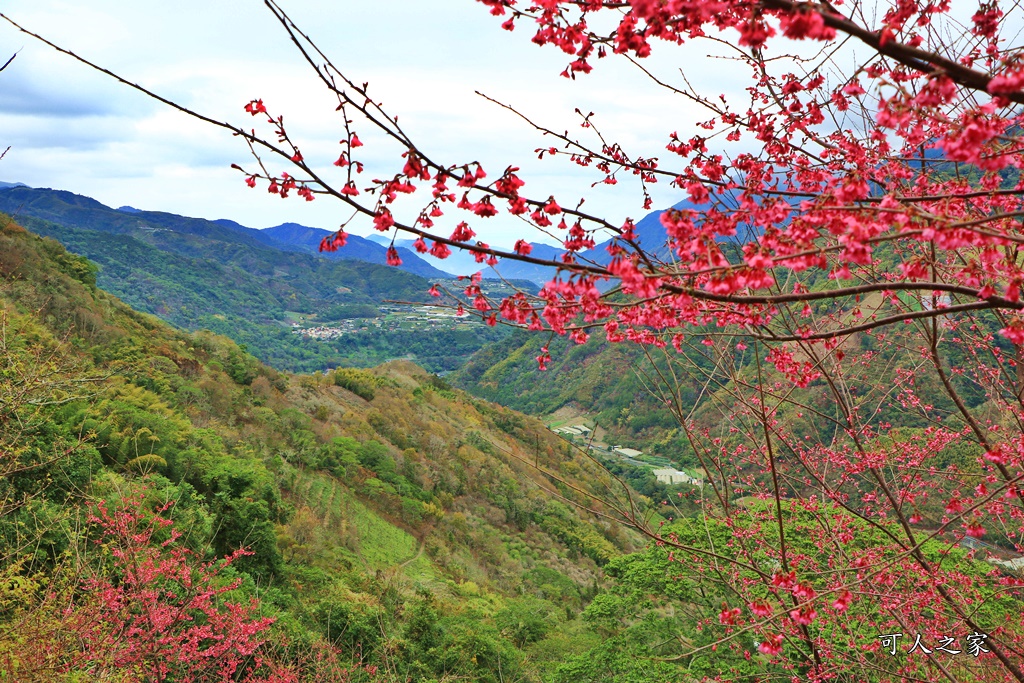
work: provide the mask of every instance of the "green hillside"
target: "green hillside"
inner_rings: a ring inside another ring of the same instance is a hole
[[[721,482],[734,509],[730,517],[694,516],[696,487],[653,485],[637,466],[612,465],[645,496],[632,492],[536,419],[469,395],[407,361],[290,376],[262,364],[232,341],[209,332],[187,333],[132,309],[97,286],[95,265],[5,219],[0,224],[0,447],[0,598],[0,680],[80,682],[158,680],[137,667],[166,667],[165,680],[226,680],[193,672],[214,662],[188,653],[217,652],[240,667],[234,680],[269,681],[644,683],[652,679],[682,683],[703,677],[750,682],[789,676],[802,655],[797,648],[776,663],[758,653],[755,641],[737,638],[715,653],[714,644],[730,633],[723,609],[743,609],[713,558],[737,556],[743,582],[771,569],[778,526],[763,523],[775,513],[734,481]],[[645,366],[635,351],[598,342],[552,351],[561,361],[548,376],[536,374],[531,339],[489,349],[457,376],[482,391],[542,413],[573,405],[607,417],[610,430],[686,466],[681,437],[657,419],[632,420],[658,404],[646,389]],[[831,528],[849,528],[858,547],[876,547],[887,529],[830,506],[827,525],[791,498],[783,528],[822,592],[830,575],[820,536]],[[839,638],[845,647],[862,648],[889,617],[881,605],[862,600],[849,609],[825,610],[813,626],[816,638]],[[648,543],[615,520],[628,492],[641,526],[684,547],[717,547],[711,560],[682,563],[662,541]],[[959,575],[990,576],[992,567],[938,536],[921,549]],[[990,593],[977,613],[985,623],[1004,623],[1020,604]],[[729,442],[729,426],[709,409],[694,416],[699,425]],[[709,369],[698,339],[681,356],[696,376]],[[926,525],[942,515],[942,497],[918,503]],[[978,453],[950,452],[937,457],[967,468]],[[787,412],[779,415],[796,433],[814,426]],[[889,437],[912,439],[922,434],[907,414],[905,431]],[[736,356],[739,382],[754,365]],[[729,387],[711,384],[706,390],[715,396]],[[783,476],[795,465],[780,459]]]
[[[708,337],[717,338],[724,332],[716,327],[689,329],[678,351],[630,343],[608,343],[602,330],[594,330],[585,344],[577,344],[564,337],[551,338],[520,332],[483,347],[446,379],[471,394],[544,419],[549,423],[560,422],[556,413],[564,409],[607,432],[606,441],[628,445],[685,466],[695,465],[690,444],[680,432],[680,422],[661,391],[670,384],[676,394],[671,400],[688,416],[709,429],[722,429],[735,417],[732,393],[739,386],[755,387],[759,361],[745,343],[724,359],[703,343]],[[877,395],[877,412],[868,418],[869,423],[917,429],[930,423],[917,411],[907,411],[890,393],[901,372],[913,372],[915,358],[903,346],[914,342],[917,326],[885,330],[881,337],[858,332],[844,342],[844,353],[872,358],[847,379],[863,387],[864,396]],[[891,313],[892,305],[876,295],[836,302],[818,301],[812,309],[816,317],[848,322],[871,312]],[[954,423],[962,419],[936,377],[925,372],[916,382],[916,391],[934,407],[946,413]],[[968,407],[975,408],[986,399],[981,382],[960,372],[949,379]],[[823,390],[825,380],[819,379],[795,395],[826,414],[836,409]],[[977,323],[994,334],[990,344],[1003,353],[1013,353],[1012,345],[996,332],[1002,324],[995,317],[978,317]],[[812,420],[798,416],[794,406],[781,406],[783,422],[808,435],[813,429]],[[966,357],[963,348],[954,343],[942,344],[938,353],[954,368]],[[808,290],[817,291],[835,286],[835,282],[822,276],[807,280]],[[922,303],[908,294],[898,294],[899,306],[907,310],[921,310]],[[536,358],[546,344],[551,355],[547,371],[539,371]],[[896,257],[884,244],[873,255],[884,265]],[[734,342],[750,342],[749,338],[736,336]],[[725,251],[735,260],[741,257],[729,249]]]
[[[381,308],[385,301],[425,301],[431,281],[396,268],[363,261],[328,259],[316,255],[276,248],[257,231],[234,225],[156,212],[119,212],[88,198],[61,191],[15,188],[0,193],[0,209],[18,213],[18,220],[34,232],[57,240],[72,252],[85,256],[98,266],[97,283],[137,310],[150,313],[187,330],[205,329],[230,337],[262,361],[282,370],[309,372],[344,365],[372,366],[394,358],[412,358],[432,371],[452,370],[482,346],[505,336],[505,328],[478,327],[414,329],[399,315],[387,321]],[[328,341],[313,341],[294,333],[291,323],[301,318],[304,325],[336,325],[339,321],[360,317],[380,318],[373,330],[355,330]]]
[[[668,458],[682,465],[692,465],[688,443],[672,431],[678,429],[678,423],[669,409],[650,392],[651,376],[643,350],[634,344],[610,344],[600,335],[594,335],[582,346],[563,338],[548,341],[533,335],[520,333],[485,347],[472,356],[464,366],[446,379],[475,395],[520,411],[556,422],[556,411],[568,407],[583,416],[583,421],[597,425],[607,432],[606,441],[632,446],[656,455]],[[536,357],[544,343],[548,343],[552,360],[545,372],[538,371]],[[683,386],[684,397],[691,401],[695,398],[690,386]]]
[[[46,671],[63,670],[75,681],[99,680],[97,670],[80,664],[82,641],[63,637],[72,615],[93,603],[75,587],[85,567],[105,577],[107,544],[94,546],[96,503],[127,506],[143,516],[157,514],[170,500],[169,517],[182,537],[172,542],[205,561],[221,558],[244,546],[253,553],[236,559],[229,572],[242,583],[230,594],[258,600],[258,614],[274,618],[268,646],[278,659],[313,667],[307,653],[329,646],[398,680],[538,680],[569,657],[593,647],[601,637],[577,616],[605,583],[601,566],[639,545],[635,537],[598,516],[605,509],[587,495],[614,496],[622,491],[592,462],[576,454],[535,420],[464,394],[408,362],[295,377],[266,367],[223,336],[177,331],[151,316],[137,312],[96,286],[96,267],[48,239],[35,236],[5,218],[0,225],[0,449],[15,456],[0,473],[1,575],[26,589],[3,597],[0,607],[0,664],[5,680],[48,680]],[[49,659],[23,659],[18,653],[27,637],[46,646]],[[68,610],[54,610],[44,584],[63,594]],[[572,502],[588,504],[594,514],[581,514]]]

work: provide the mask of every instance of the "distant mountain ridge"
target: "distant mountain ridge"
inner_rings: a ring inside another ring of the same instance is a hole
[[[334,231],[288,222],[267,229],[254,229],[229,219],[210,220],[186,217],[164,212],[145,211],[127,205],[112,209],[91,198],[65,191],[30,187],[21,183],[0,182],[0,210],[14,214],[25,214],[63,225],[119,233],[130,232],[140,227],[164,228],[228,242],[241,238],[250,245],[254,243],[279,250],[313,254],[333,260],[351,260],[384,265],[388,246],[393,242],[390,236],[373,233],[367,237],[350,234],[345,247],[334,253],[319,253],[320,241]],[[456,250],[446,259],[438,259],[428,254],[417,254],[412,247],[414,240],[404,237],[393,240],[402,262],[398,269],[429,279],[443,279],[480,272],[485,279],[526,280],[540,286],[554,278],[557,268],[511,260],[501,261],[495,269],[478,263],[470,253]],[[650,212],[635,225],[638,241],[658,257],[667,257],[666,233],[659,219],[663,211]],[[607,250],[612,241],[608,239],[581,253],[579,258],[605,266],[612,259]],[[559,261],[565,250],[548,244],[531,242],[533,257]],[[696,208],[689,201],[681,201],[671,208]],[[225,230],[232,231],[233,237],[226,236]],[[12,190],[17,194],[1,196]]]
[[[431,369],[448,369],[502,330],[484,327],[460,330],[410,330],[396,324],[382,325],[326,343],[311,342],[292,332],[293,323],[301,326],[331,324],[354,317],[382,316],[389,300],[426,301],[431,283],[451,278],[423,263],[424,271],[440,273],[429,280],[401,269],[361,260],[324,258],[310,250],[280,244],[272,235],[228,221],[210,221],[160,212],[114,210],[91,198],[57,190],[11,187],[0,190],[0,212],[9,213],[28,229],[61,242],[66,248],[93,261],[98,266],[97,283],[135,308],[189,330],[208,329],[231,337],[259,358],[282,369],[311,371],[343,365],[365,365],[412,354]],[[381,255],[387,250],[369,242]]]
[[[166,212],[147,211],[128,206],[113,209],[94,199],[66,191],[46,188],[31,188],[23,184],[0,183],[0,210],[15,215],[27,215],[70,227],[122,234],[141,228],[157,227],[227,242],[240,241],[251,246],[259,245],[287,251],[317,253],[320,239],[331,232],[290,223],[267,230],[253,229],[227,219],[213,220],[186,217]],[[386,261],[386,249],[365,239],[353,236],[344,251],[321,255],[336,260],[353,260],[384,265]],[[403,264],[399,269],[428,278],[448,278],[449,274],[432,266],[410,251],[402,254]],[[287,230],[278,230],[286,226],[295,226]],[[303,239],[290,239],[301,234]],[[314,234],[319,235],[312,244]]]
[[[443,261],[427,254],[420,255],[423,260],[446,272],[457,275],[471,274],[480,271],[484,279],[528,280],[541,287],[555,276],[557,268],[548,266],[511,260],[503,260],[494,268],[476,262],[474,257],[467,252],[455,251]],[[660,221],[660,215],[665,212],[660,210],[648,214],[636,224],[637,240],[651,253],[661,258],[668,257],[667,235]],[[606,266],[612,259],[607,249],[613,239],[608,239],[579,254],[580,259]],[[531,256],[552,261],[559,261],[566,249],[543,243],[531,242]],[[374,234],[364,239],[384,246],[392,244],[392,238],[382,234]],[[406,238],[394,239],[395,248],[410,250],[414,240]],[[685,200],[674,205],[674,209],[695,208],[693,204]]]
[[[288,222],[277,226],[256,231],[258,239],[265,240],[268,245],[288,250],[316,253],[327,258],[343,260],[356,260],[385,265],[387,248],[369,239],[350,234],[344,247],[336,252],[319,252],[319,246],[324,237],[334,234],[333,231]],[[401,269],[431,279],[447,279],[451,277],[450,273],[435,267],[409,249],[402,247],[397,248],[402,264]],[[225,223],[230,221],[217,221]]]

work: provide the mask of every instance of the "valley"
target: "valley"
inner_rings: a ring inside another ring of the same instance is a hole
[[[692,672],[754,681],[774,666],[754,644],[735,640],[728,654],[672,660],[678,633],[697,651],[728,635],[728,624],[712,622],[729,589],[705,578],[713,567],[699,562],[681,569],[675,551],[709,542],[737,566],[775,562],[776,531],[761,525],[768,481],[752,450],[742,389],[760,369],[749,353],[732,356],[729,375],[709,349],[714,327],[695,330],[671,355],[656,346],[614,344],[597,334],[582,343],[488,325],[455,310],[457,297],[423,300],[430,285],[458,293],[465,282],[444,276],[431,280],[378,265],[285,250],[174,217],[159,231],[104,224],[111,210],[91,206],[89,223],[70,210],[69,226],[27,215],[21,220],[50,238],[35,236],[7,217],[0,233],[4,335],[0,348],[8,368],[0,407],[22,427],[4,434],[28,467],[0,478],[14,512],[0,518],[0,535],[46,542],[5,570],[68,582],[67,552],[82,547],[94,500],[110,501],[136,520],[155,519],[182,529],[181,546],[197,562],[231,557],[239,595],[253,601],[266,621],[258,641],[278,663],[310,676],[326,667],[358,667],[367,680],[471,681],[561,683],[662,680],[689,683]],[[916,525],[936,535],[923,547],[961,575],[980,576],[996,567],[1012,576],[1019,558],[1011,545],[977,540],[972,546],[943,532],[941,500],[920,499]],[[859,380],[877,392],[879,423],[897,422],[887,438],[902,449],[929,435],[926,420],[902,409],[884,390],[906,376],[909,359],[890,349]],[[15,604],[16,622],[0,623],[0,654],[12,652],[23,620],[42,621],[38,636],[60,667],[81,666],[89,655],[58,636],[81,628],[31,595]],[[776,463],[787,484],[777,500],[796,548],[813,562],[822,561],[815,529],[821,518],[800,510],[815,498],[796,457]],[[802,411],[828,415],[820,378],[776,409],[781,430],[807,440],[819,429]],[[846,507],[828,506],[828,523],[853,528],[861,542],[881,544],[880,530]],[[867,602],[839,621],[851,641],[870,639],[878,608]],[[972,473],[971,452],[941,440],[936,457]],[[483,279],[480,289],[494,301],[513,294],[515,285]],[[932,410],[953,411],[936,386],[918,383]],[[16,389],[20,377],[60,376],[60,381],[36,383],[29,398]],[[29,661],[8,667],[21,681],[44,680]],[[111,606],[83,600],[74,603],[81,614],[101,614]],[[731,545],[735,522],[758,550]],[[984,618],[999,621],[1013,602],[994,602]],[[958,377],[972,409],[983,399]],[[711,513],[715,501],[734,510],[731,518]],[[537,356],[550,351],[549,370],[538,372]],[[665,376],[676,377],[671,398],[663,394]],[[868,337],[857,339],[863,353],[876,348]],[[96,562],[87,546],[71,556]],[[848,322],[855,314],[841,309],[829,312]],[[83,394],[70,388],[80,381],[94,387]]]
[[[5,574],[74,587],[68,550],[87,563],[101,560],[85,538],[98,499],[141,522],[163,513],[179,532],[180,558],[212,562],[242,547],[251,549],[231,566],[239,581],[233,599],[258,600],[259,614],[275,624],[259,638],[273,645],[276,661],[313,673],[333,646],[346,653],[344,662],[425,680],[452,675],[498,683],[512,673],[526,681],[553,674],[567,655],[583,652],[598,640],[579,614],[607,582],[601,569],[611,558],[641,546],[640,536],[600,518],[611,509],[584,503],[590,495],[615,497],[617,484],[534,419],[468,396],[409,362],[395,361],[370,370],[350,368],[293,377],[262,364],[224,336],[181,331],[128,307],[96,286],[95,271],[87,261],[5,219],[0,225],[1,327],[0,447],[14,449],[25,466],[0,475],[4,502],[18,505],[0,518],[3,538],[33,538],[34,551],[3,567]],[[68,594],[75,612],[55,612],[31,590],[12,599],[0,624],[0,648],[8,671],[19,681],[43,680],[50,665],[90,670],[90,634],[66,641],[81,626],[67,615],[92,613],[102,623],[114,623],[116,606]],[[12,660],[23,619],[35,624],[34,637],[44,660]],[[189,667],[173,648],[164,657],[183,672]],[[167,627],[168,643],[188,631],[178,622]],[[116,548],[132,540],[113,534],[105,547]],[[28,394],[16,390],[20,378],[29,378]],[[400,661],[390,657],[396,645],[405,653]],[[575,493],[561,482],[582,481]]]
[[[425,294],[432,284],[459,294],[464,286],[458,279],[421,261],[411,251],[406,255],[407,271],[384,265],[386,249],[367,239],[342,253],[347,259],[319,255],[300,238],[314,229],[291,225],[262,231],[246,228],[230,221],[208,221],[133,209],[111,209],[91,199],[59,191],[13,186],[0,190],[0,211],[9,211],[38,233],[52,237],[96,263],[98,283],[130,305],[189,330],[205,329],[231,337],[265,362],[283,370],[311,372],[346,365],[369,367],[394,358],[412,358],[431,371],[452,371],[485,344],[504,337],[508,328],[461,325],[450,335],[451,327],[424,326],[413,311],[416,305],[440,303],[455,307],[458,302],[450,296],[437,301]],[[370,334],[349,322],[334,326],[354,333],[315,343],[291,332],[293,323],[308,319],[310,329],[344,321],[377,319]],[[485,286],[488,296],[500,299],[517,285],[490,280]],[[399,307],[391,301],[413,302]]]

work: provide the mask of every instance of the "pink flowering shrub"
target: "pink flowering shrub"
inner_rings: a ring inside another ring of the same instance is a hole
[[[178,544],[179,534],[160,509],[150,514],[143,510],[141,497],[135,496],[112,508],[102,501],[89,519],[95,530],[95,542],[103,557],[102,563],[86,572],[69,604],[61,612],[61,634],[51,646],[63,650],[63,670],[83,672],[99,680],[120,676],[139,681],[209,682],[287,680],[287,676],[268,678],[269,670],[261,653],[273,619],[259,616],[256,599],[240,600],[232,597],[242,580],[225,576],[233,560],[247,551],[241,549],[221,561],[205,562]]]

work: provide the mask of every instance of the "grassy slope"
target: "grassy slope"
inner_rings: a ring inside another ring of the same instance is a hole
[[[620,528],[580,514],[548,493],[584,500],[526,462],[604,493],[611,482],[590,463],[577,457],[535,420],[458,392],[410,363],[395,362],[341,381],[331,376],[285,376],[259,363],[225,338],[206,333],[188,334],[133,310],[95,286],[95,269],[84,260],[6,220],[0,223],[0,304],[7,331],[26,343],[14,351],[28,367],[55,352],[58,374],[95,377],[91,391],[45,414],[48,427],[33,439],[56,439],[55,433],[88,435],[72,464],[32,469],[17,486],[30,495],[31,504],[0,519],[0,527],[47,535],[40,519],[76,519],[86,499],[117,499],[122,491],[145,484],[151,500],[176,498],[179,524],[188,524],[188,544],[218,555],[246,542],[258,552],[239,566],[262,588],[264,610],[274,614],[292,642],[326,638],[355,647],[354,635],[370,658],[379,656],[385,642],[402,641],[409,654],[394,673],[449,669],[409,626],[408,615],[428,602],[437,626],[468,677],[493,681],[495,661],[482,655],[492,647],[503,664],[532,679],[542,665],[583,646],[564,636],[579,630],[573,618],[601,580],[599,565],[634,544]],[[520,650],[538,639],[516,640],[500,627],[501,615],[527,598],[543,615],[544,633],[564,632],[532,665]],[[349,609],[351,628],[341,635],[332,631],[330,614]],[[46,571],[56,571],[57,546],[31,560]],[[486,642],[458,640],[470,622]]]

